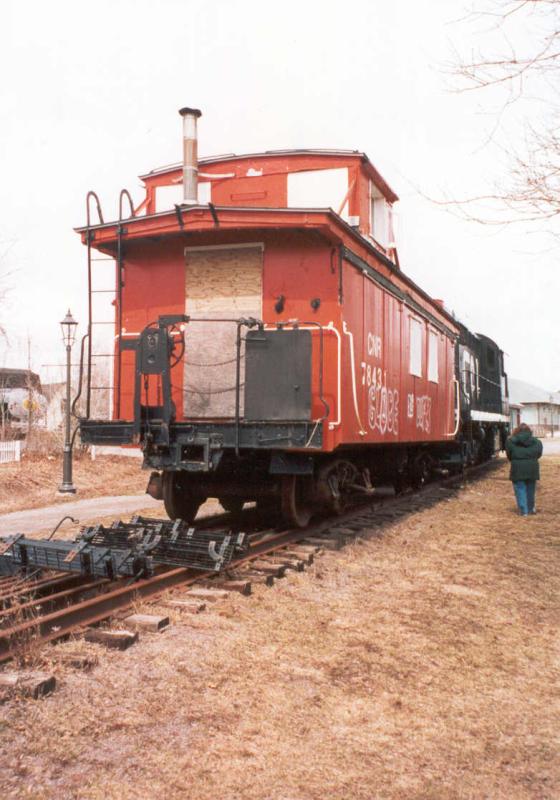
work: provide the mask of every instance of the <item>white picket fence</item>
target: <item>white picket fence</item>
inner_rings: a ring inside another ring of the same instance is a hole
[[[14,440],[12,441],[4,441],[0,442],[0,464],[4,464],[14,462],[19,462],[21,459],[21,447],[22,443],[21,440]]]

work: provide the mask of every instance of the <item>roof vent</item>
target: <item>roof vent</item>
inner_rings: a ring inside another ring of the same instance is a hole
[[[183,204],[190,205],[198,205],[198,158],[197,135],[197,120],[202,114],[201,110],[185,107],[179,110],[179,112],[183,119]]]

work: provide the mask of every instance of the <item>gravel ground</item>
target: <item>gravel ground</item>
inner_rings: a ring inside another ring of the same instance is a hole
[[[506,465],[457,492],[441,489],[439,503],[387,525],[339,552],[324,554],[307,573],[294,574],[249,598],[232,596],[204,614],[183,616],[173,610],[171,627],[162,634],[144,634],[139,644],[124,653],[113,653],[76,641],[46,649],[44,659],[60,680],[56,693],[40,701],[11,700],[0,707],[0,798],[115,800],[163,798],[197,800],[438,800],[442,798],[555,800],[560,796],[559,687],[560,551],[560,458],[544,458],[536,518],[516,517]],[[59,656],[67,649],[98,653],[99,664],[89,675],[61,665]],[[151,613],[170,611],[162,606],[138,607]]]

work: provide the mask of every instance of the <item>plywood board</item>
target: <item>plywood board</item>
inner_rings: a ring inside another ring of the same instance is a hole
[[[186,248],[185,255],[186,314],[194,318],[211,318],[209,322],[192,322],[187,324],[184,385],[184,412],[186,417],[231,418],[235,414],[236,336],[236,323],[219,320],[224,318],[233,320],[249,316],[260,318],[262,311],[262,246],[244,246],[205,248]],[[244,360],[242,360],[241,384],[244,380]],[[244,396],[241,387],[241,403]]]

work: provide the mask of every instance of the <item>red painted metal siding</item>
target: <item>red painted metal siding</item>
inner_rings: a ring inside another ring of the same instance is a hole
[[[218,210],[215,217],[207,206],[186,207],[155,214],[155,187],[176,185],[182,176],[179,167],[144,177],[147,190],[147,215],[127,219],[124,241],[123,335],[136,334],[163,313],[185,313],[185,247],[263,242],[262,317],[267,326],[296,318],[301,324],[318,323],[323,327],[323,397],[330,408],[323,446],[329,451],[342,444],[446,441],[454,429],[454,323],[450,317],[337,215],[324,211],[287,209],[287,177],[289,173],[326,169],[348,169],[348,215],[360,218],[360,232],[369,232],[369,184],[371,180],[391,203],[396,197],[367,160],[359,154],[288,153],[276,156],[265,154],[200,164],[201,172],[214,175],[212,199]],[[133,418],[134,356],[129,350],[122,353],[121,418]],[[422,329],[422,376],[410,375],[410,317],[419,318]],[[319,396],[320,336],[313,324],[313,418],[320,419],[325,412]],[[426,317],[431,316],[438,329],[438,381],[428,381],[429,324]],[[116,223],[95,228],[94,246],[106,253],[115,253]],[[179,420],[183,418],[183,364],[179,364],[172,373],[173,393]],[[394,287],[396,297],[365,274],[369,266]],[[143,402],[158,403],[158,389],[154,379]],[[355,257],[343,261],[340,286],[340,247],[349,249]],[[275,305],[283,295],[284,308],[277,312]],[[321,302],[316,310],[310,305],[313,299]]]
[[[330,409],[324,449],[330,450],[344,443],[416,442],[448,439],[454,427],[454,355],[452,338],[438,330],[438,383],[428,381],[428,330],[435,328],[422,316],[375,283],[359,269],[345,261],[343,268],[343,305],[339,303],[339,251],[324,238],[310,231],[214,230],[189,235],[189,246],[260,241],[264,243],[263,266],[263,320],[267,325],[296,318],[302,324],[316,322],[323,326],[323,395]],[[158,241],[132,241],[127,244],[123,293],[123,336],[136,334],[162,313],[185,313],[185,238],[172,236]],[[131,418],[134,386],[134,358],[130,350],[122,355],[121,418]],[[410,375],[410,317],[419,319],[422,327],[422,377]],[[319,397],[319,333],[313,330],[313,417],[318,420],[325,411]],[[173,372],[174,398],[180,420],[182,416],[183,367],[179,364]],[[382,263],[372,261],[372,266],[389,277],[390,272]],[[150,383],[149,402],[157,402],[157,388]],[[402,289],[405,285],[400,275],[393,275],[393,283]],[[283,295],[284,307],[279,313],[274,306]],[[313,299],[320,300],[319,308],[314,311],[310,304]],[[438,315],[437,309],[430,305],[430,313]]]
[[[436,330],[427,319],[377,285],[355,268],[348,266],[345,272],[345,298],[343,311],[344,347],[344,408],[341,438],[343,442],[391,443],[402,442],[447,441],[454,430],[454,349],[453,338],[438,330],[438,383],[427,380],[428,330]],[[419,320],[422,331],[422,377],[410,375],[410,340],[409,329],[411,317]],[[352,372],[352,346],[354,367]]]
[[[369,230],[369,175],[365,164],[355,155],[287,154],[283,156],[266,155],[246,157],[200,165],[201,183],[212,181],[212,201],[215,206],[286,208],[288,204],[287,182],[289,173],[348,168],[348,215],[360,217],[360,231],[366,234]],[[177,168],[160,174],[144,176],[147,194],[147,214],[153,214],[156,210],[156,198],[155,191],[158,186],[177,185],[181,179],[181,169]],[[216,174],[216,179],[207,178],[207,174]],[[221,179],[220,175],[230,175]]]
[[[136,337],[148,323],[156,321],[160,314],[184,313],[184,244],[180,239],[172,238],[157,242],[136,242],[128,246],[125,263],[123,293],[123,338]],[[121,419],[133,419],[133,403],[135,364],[134,352],[125,350],[122,354],[121,401]],[[173,392],[173,398],[178,409],[182,407],[182,368],[179,364],[172,372],[172,381],[177,387]],[[150,403],[155,403],[157,399],[156,383],[151,381],[148,397]]]

